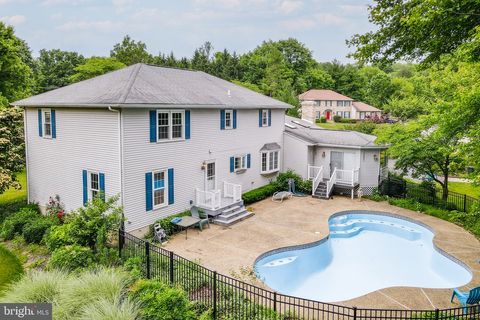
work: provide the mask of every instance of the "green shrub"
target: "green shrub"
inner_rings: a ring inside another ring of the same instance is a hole
[[[161,227],[165,230],[165,231],[168,237],[180,231],[180,228],[172,223],[171,222],[172,219],[176,217],[190,216],[190,211],[188,210],[184,210],[186,211],[173,215],[158,220],[154,223],[159,223]],[[148,234],[144,237],[149,238],[153,238],[153,225],[151,225]]]
[[[69,224],[62,224],[64,225],[59,225],[51,227],[46,233],[44,237],[45,244],[50,251],[54,251],[58,248],[63,247],[67,245],[71,245],[76,243],[76,240],[74,226]]]
[[[327,121],[326,116],[325,118],[324,116],[320,118],[320,123],[326,123]]]
[[[143,275],[144,274],[143,269],[144,262],[142,257],[136,256],[138,257],[131,257],[127,259],[123,265],[124,269],[130,273],[135,279],[140,279]]]
[[[93,265],[94,261],[94,256],[90,248],[84,247],[77,245],[70,245],[56,249],[53,252],[48,265],[49,269],[56,269],[67,270],[71,271],[89,267]]]
[[[19,200],[17,201],[9,202],[0,204],[0,224],[8,217],[19,211],[22,208],[29,208],[38,212],[40,212],[37,204],[29,204],[24,200]]]
[[[354,128],[352,128],[353,130],[367,134],[372,134],[376,127],[376,124],[372,122],[368,121],[361,121],[363,122],[359,122]]]
[[[357,123],[356,119],[345,118],[341,118],[340,121],[342,123],[353,124]]]
[[[24,238],[27,243],[37,243],[37,244],[41,242],[45,234],[55,223],[54,219],[47,218],[38,218],[25,225],[24,225],[22,233]]]
[[[337,123],[342,121],[342,117],[338,115],[334,115],[333,118],[334,122],[335,122]]]
[[[311,194],[311,190],[312,186],[310,181],[304,181],[302,177],[294,172],[293,170],[287,170],[287,171],[279,174],[274,182],[272,183],[275,187],[276,191],[287,191],[289,186],[288,185],[288,180],[293,179],[295,183],[295,191],[308,194]]]
[[[16,234],[21,234],[23,228],[25,224],[29,223],[34,220],[40,217],[38,211],[29,207],[22,208],[16,213],[8,217],[3,223],[1,235],[5,240],[9,240],[13,239]]]
[[[141,304],[140,314],[143,318],[151,320],[160,320],[195,319],[195,313],[190,309],[190,305],[187,296],[183,290],[179,288],[171,288],[155,280],[140,280],[133,289],[132,292],[133,297]]]
[[[273,195],[277,190],[276,186],[272,184],[267,184],[267,185],[251,190],[243,194],[242,197],[243,200],[245,205],[247,205],[267,198]]]

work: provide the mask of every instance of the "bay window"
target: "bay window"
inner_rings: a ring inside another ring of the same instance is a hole
[[[279,150],[275,150],[273,151],[266,151],[261,153],[261,173],[270,173],[279,171]]]

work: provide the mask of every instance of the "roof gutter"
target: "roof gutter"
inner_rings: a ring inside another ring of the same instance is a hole
[[[159,103],[145,104],[109,104],[87,103],[68,104],[60,103],[37,103],[32,105],[28,104],[17,104],[17,106],[24,107],[40,107],[44,106],[55,107],[88,108],[148,108],[160,108],[183,109],[187,108],[210,109],[240,108],[245,109],[260,109],[264,108],[269,109],[288,109],[294,107],[289,105],[272,105],[268,106],[264,105],[258,105],[254,106],[250,105],[235,105],[213,104],[163,104]]]

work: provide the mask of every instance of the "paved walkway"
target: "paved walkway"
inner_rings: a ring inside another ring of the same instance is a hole
[[[322,200],[307,197],[303,198],[295,198],[279,203],[274,203],[269,199],[256,203],[250,207],[255,211],[255,216],[227,228],[214,225],[202,232],[190,232],[187,241],[182,233],[169,240],[165,247],[186,258],[198,261],[206,267],[256,285],[264,286],[253,274],[253,263],[258,256],[267,251],[281,247],[309,243],[328,236],[328,218],[334,213],[346,210],[374,210],[394,213],[412,218],[431,226],[437,234],[434,240],[437,246],[464,262],[469,266],[473,274],[473,280],[462,289],[466,290],[480,284],[480,242],[471,234],[460,227],[440,219],[390,205],[385,202],[380,203],[371,201],[337,197],[332,200]],[[395,287],[376,291],[357,298],[339,303],[352,306],[378,308],[413,309],[450,308],[458,305],[450,303],[452,289],[430,289]]]

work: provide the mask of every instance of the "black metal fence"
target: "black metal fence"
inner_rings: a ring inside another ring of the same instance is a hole
[[[143,273],[146,278],[153,279],[184,289],[190,299],[203,309],[212,311],[212,319],[243,319],[294,320],[305,319],[352,320],[381,319],[390,320],[413,319],[433,319],[437,320],[458,319],[480,319],[480,306],[469,306],[465,313],[462,308],[426,310],[406,310],[366,309],[319,302],[281,294],[255,286],[228,276],[217,273],[173,253],[123,231],[119,229],[119,254],[123,262],[133,257],[141,257]]]
[[[480,200],[469,196],[465,194],[449,191],[447,197],[444,199],[442,189],[437,187],[428,187],[408,181],[407,180],[389,175],[386,179],[381,182],[379,189],[381,194],[393,197],[410,198],[419,202],[451,210],[457,210],[463,212],[468,212],[472,208],[474,204],[479,204]]]

